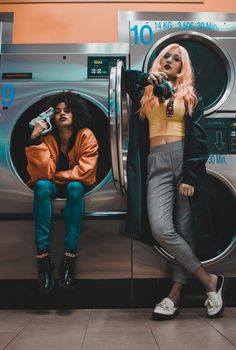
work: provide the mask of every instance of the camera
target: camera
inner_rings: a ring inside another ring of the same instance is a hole
[[[173,88],[171,83],[167,80],[162,80],[164,81],[160,84],[155,85],[153,89],[153,94],[157,97],[163,97],[165,100],[171,97],[175,92],[175,90]]]

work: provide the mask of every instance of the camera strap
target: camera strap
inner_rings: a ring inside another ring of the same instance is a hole
[[[167,103],[166,110],[166,117],[173,117],[174,113],[174,98],[172,97],[170,97]]]

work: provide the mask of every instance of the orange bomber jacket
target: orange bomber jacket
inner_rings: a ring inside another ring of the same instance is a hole
[[[41,144],[37,145],[32,145],[25,148],[26,155],[28,163],[27,168],[28,173],[31,179],[27,184],[30,186],[36,181],[40,179],[47,179],[61,185],[66,184],[71,181],[79,181],[88,186],[93,185],[96,181],[96,175],[98,152],[98,144],[96,139],[91,130],[87,128],[84,128],[78,131],[74,145],[68,154],[69,164],[70,170],[56,171],[56,167],[59,155],[59,150],[58,145],[54,136],[50,134],[41,138]]]

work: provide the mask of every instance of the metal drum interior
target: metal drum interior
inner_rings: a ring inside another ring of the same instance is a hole
[[[235,205],[235,196],[230,188],[214,176],[208,174],[208,194],[209,202],[205,204],[205,209],[207,212],[206,218],[209,223],[209,230],[206,232],[203,231],[196,234],[195,249],[196,253],[200,258],[203,261],[213,260],[219,256],[226,255],[231,250],[236,230]]]
[[[30,136],[31,130],[28,125],[29,121],[35,116],[36,116],[44,110],[50,105],[50,97],[54,96],[50,93],[50,96],[45,96],[37,102],[33,104],[20,116],[13,129],[11,137],[11,141],[10,154],[11,160],[16,172],[22,181],[26,184],[29,179],[26,169],[27,163],[24,149]],[[110,142],[109,133],[109,119],[103,110],[97,105],[94,102],[90,101],[83,96],[93,118],[92,130],[97,138],[99,145],[99,154],[96,187],[100,184],[108,174],[111,168]]]
[[[206,265],[210,265],[228,255],[234,248],[234,241],[236,229],[235,206],[235,197],[231,190],[218,179],[213,176],[208,174],[208,201],[203,204],[201,216],[204,216],[206,223],[203,230],[195,231],[194,238],[194,250],[198,258]],[[167,253],[162,247],[157,245],[157,248],[161,255],[170,260],[174,260],[174,257]]]

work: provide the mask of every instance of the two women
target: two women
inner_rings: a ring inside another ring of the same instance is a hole
[[[52,120],[52,133],[42,138],[42,132],[49,127],[45,121],[40,121],[36,123],[31,135],[31,139],[26,150],[26,154],[28,163],[27,170],[31,178],[29,184],[34,189],[34,199],[35,239],[37,252],[36,256],[39,268],[39,289],[41,293],[47,293],[51,291],[54,285],[52,274],[53,264],[50,257],[50,235],[52,215],[51,204],[51,199],[58,197],[66,197],[66,205],[64,211],[65,237],[64,244],[64,254],[61,265],[59,285],[66,289],[70,289],[75,286],[74,275],[74,269],[78,246],[81,224],[83,219],[84,209],[83,196],[88,186],[94,185],[96,178],[96,170],[98,154],[98,143],[93,133],[90,128],[91,124],[91,117],[88,109],[85,103],[78,94],[70,92],[65,92],[58,95],[51,102],[51,106],[55,109],[55,114]]]
[[[167,319],[172,318],[178,313],[181,290],[185,283],[186,275],[190,273],[200,281],[206,290],[207,298],[205,305],[208,317],[218,317],[222,312],[224,307],[222,297],[222,291],[224,284],[224,277],[207,272],[193,252],[193,234],[192,215],[189,198],[195,196],[204,183],[206,172],[205,166],[208,156],[205,133],[202,125],[203,117],[203,106],[201,97],[197,96],[194,87],[194,75],[188,53],[185,48],[177,44],[171,44],[164,48],[156,58],[148,75],[136,74],[138,84],[145,88],[141,97],[139,115],[148,121],[150,147],[147,164],[147,210],[149,223],[154,240],[160,244],[165,250],[175,258],[175,264],[173,276],[173,284],[168,296],[156,305],[152,315],[154,319]],[[171,91],[166,97],[155,87],[163,84],[166,79],[171,83],[174,90],[168,88],[168,83],[164,83],[164,88]],[[132,172],[132,163],[135,153],[131,151],[129,159],[128,171]],[[129,189],[130,198],[129,203],[131,218],[134,211],[132,204],[132,193]],[[131,96],[137,100],[134,88],[130,82],[128,87],[131,91]]]
[[[207,293],[206,308],[208,317],[218,317],[223,311],[222,291],[224,286],[224,277],[207,272],[193,252],[193,239],[192,216],[189,199],[195,196],[204,182],[206,172],[205,167],[208,155],[204,130],[202,126],[203,112],[202,99],[196,95],[194,88],[194,77],[188,53],[183,47],[177,44],[172,44],[163,49],[154,62],[149,75],[138,72],[126,72],[127,89],[133,100],[133,105],[138,105],[141,97],[139,115],[149,121],[149,143],[150,147],[147,166],[147,201],[148,217],[153,237],[165,250],[175,258],[176,263],[173,276],[173,285],[167,297],[157,304],[153,312],[153,319],[169,319],[178,314],[180,295],[188,272],[199,280],[205,288]],[[39,263],[39,278],[41,291],[46,292],[52,289],[51,265],[48,240],[51,220],[51,198],[57,196],[61,192],[65,192],[67,197],[65,212],[65,252],[61,272],[60,284],[66,288],[74,287],[73,266],[76,255],[78,236],[83,213],[82,197],[86,186],[95,183],[96,164],[98,148],[96,139],[88,127],[81,101],[74,108],[74,96],[66,94],[54,102],[55,113],[53,133],[41,139],[41,132],[47,127],[43,122],[37,123],[31,135],[32,145],[26,149],[28,161],[28,169],[34,189],[34,208],[36,227],[37,258]],[[134,163],[140,159],[137,152],[139,140],[130,143],[128,164],[129,194],[128,202],[129,220],[128,231],[138,220],[136,196],[132,202],[132,197],[137,195],[136,185],[140,185],[139,172]],[[155,95],[155,86],[162,84],[164,79],[169,79],[175,92],[167,97],[160,93]],[[138,133],[136,120],[131,117],[131,134],[135,132],[138,139],[147,137]],[[138,84],[145,88],[142,97],[138,88]]]

